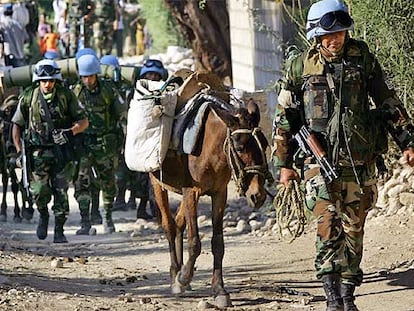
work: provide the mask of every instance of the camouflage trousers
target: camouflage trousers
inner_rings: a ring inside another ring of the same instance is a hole
[[[90,34],[91,34],[93,28],[93,24],[86,21],[82,27],[84,27],[83,38],[83,47],[79,47],[80,41],[81,32],[80,30],[81,26],[79,20],[75,20],[70,24],[69,33],[69,52],[71,57],[75,57],[77,51],[81,48],[91,47],[91,38]]]
[[[341,273],[342,282],[358,286],[362,283],[363,273],[360,267],[363,251],[364,226],[368,211],[376,204],[378,193],[373,172],[374,168],[360,170],[359,175],[364,184],[361,188],[355,180],[355,176],[350,168],[343,169],[340,174],[340,178],[327,186],[317,165],[309,165],[305,171],[305,195],[307,208],[312,211],[317,220],[316,256],[315,261],[316,275],[319,280],[324,274]]]
[[[52,149],[37,149],[32,151],[31,164],[31,168],[30,191],[35,202],[40,212],[47,210],[47,205],[52,200],[52,194],[54,198],[52,210],[53,210],[55,216],[67,216],[69,213],[68,195],[67,194],[69,181],[71,173],[70,165],[67,165],[59,171],[54,170],[58,167],[63,167],[56,162],[56,158]]]
[[[123,189],[130,189],[132,197],[140,198],[149,199],[150,184],[149,177],[148,173],[132,171],[128,168],[125,162],[123,154],[119,158],[118,167],[115,174],[115,178],[118,190]]]
[[[98,21],[93,24],[93,38],[95,50],[99,57],[111,54],[113,45],[113,38],[114,34],[113,25],[110,21],[107,21],[102,19],[98,19]]]
[[[80,208],[89,209],[89,206],[92,200],[91,191],[92,183],[96,181],[95,187],[102,190],[104,208],[107,212],[112,206],[116,192],[115,179],[115,170],[117,161],[117,157],[114,152],[104,153],[101,146],[97,149],[89,150],[86,155],[82,156],[80,160],[78,176],[74,183],[75,189],[75,196]]]

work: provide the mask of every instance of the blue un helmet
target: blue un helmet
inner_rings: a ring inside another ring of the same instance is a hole
[[[61,70],[57,64],[54,60],[46,59],[42,59],[44,60],[41,60],[35,65],[32,80],[34,82],[42,80],[58,80],[62,81],[63,80],[61,72]]]
[[[153,73],[157,73],[159,74],[161,79],[165,81],[168,77],[168,73],[167,71],[160,60],[153,59],[149,59],[147,60],[146,60],[142,67],[140,71],[140,77],[141,79],[145,77],[145,74],[152,72]]]
[[[97,54],[96,54],[95,50],[94,50],[91,48],[84,48],[80,49],[76,52],[75,57],[77,61],[81,56],[86,55],[93,55],[98,58]]]
[[[49,50],[45,52],[44,57],[46,59],[50,59],[54,60],[59,59],[59,53],[57,51]]]
[[[347,6],[340,0],[323,0],[313,4],[308,13],[306,26],[307,38],[309,40],[319,36],[340,31],[352,30],[354,25],[353,19],[349,15]]]
[[[101,73],[101,69],[99,61],[97,57],[93,55],[89,54],[85,54],[87,55],[82,55],[77,61],[78,69],[80,77],[81,76],[89,76]]]
[[[119,62],[117,57],[113,55],[105,55],[101,57],[100,63],[103,65],[113,66],[113,81],[115,82],[119,82],[120,80],[121,73],[120,72],[120,67]]]
[[[113,55],[105,55],[101,57],[100,63],[104,65],[110,65],[115,67],[119,67],[119,62],[117,57]]]

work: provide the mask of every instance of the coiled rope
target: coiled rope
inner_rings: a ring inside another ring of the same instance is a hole
[[[295,180],[290,180],[288,186],[281,185],[274,199],[273,204],[276,211],[276,217],[280,235],[283,236],[283,229],[287,229],[292,238],[289,243],[293,242],[297,237],[301,236],[304,231],[307,221],[305,213],[305,200],[304,193],[300,187],[300,184]]]

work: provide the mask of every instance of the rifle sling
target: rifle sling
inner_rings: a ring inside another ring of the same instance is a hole
[[[43,92],[39,92],[40,105],[44,112],[44,118],[48,125],[51,131],[55,129],[51,116],[49,109],[42,93]]]

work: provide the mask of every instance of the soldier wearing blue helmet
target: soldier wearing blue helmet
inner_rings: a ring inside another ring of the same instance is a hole
[[[144,63],[141,69],[140,74],[140,78],[142,79],[146,79],[155,81],[166,80],[168,76],[168,72],[167,71],[164,67],[161,61],[156,59],[147,59]]]
[[[126,110],[124,106],[120,104],[112,85],[102,77],[97,76],[101,73],[101,66],[98,58],[90,53],[79,57],[77,61],[80,80],[74,87],[74,92],[78,99],[81,105],[85,110],[89,120],[89,128],[84,132],[85,153],[80,159],[78,176],[75,182],[75,197],[79,205],[81,217],[81,227],[75,234],[82,235],[88,235],[91,228],[90,213],[92,199],[91,188],[91,175],[99,183],[98,188],[102,190],[103,194],[104,215],[103,224],[105,233],[114,233],[115,227],[112,218],[112,209],[114,198],[116,193],[115,180],[115,169],[117,162],[117,157],[120,144],[117,134],[119,130],[120,124],[125,117]]]
[[[84,131],[89,125],[84,111],[79,106],[76,96],[61,84],[62,76],[60,69],[54,60],[45,59],[40,61],[35,65],[33,75],[33,86],[26,88],[20,97],[18,107],[13,117],[13,139],[17,153],[22,153],[23,140],[26,146],[25,151],[28,158],[27,162],[30,167],[30,192],[37,206],[40,216],[36,233],[38,238],[42,240],[47,238],[49,216],[48,204],[54,196],[52,209],[55,217],[54,243],[67,243],[63,228],[69,213],[69,206],[67,193],[69,180],[70,164],[74,159],[72,151],[73,137]]]
[[[414,167],[414,139],[408,114],[395,92],[385,83],[381,66],[364,41],[350,38],[348,31],[353,29],[354,23],[345,4],[339,0],[323,0],[313,4],[309,11],[306,26],[307,38],[312,41],[310,48],[303,53],[290,58],[279,96],[274,119],[273,138],[274,162],[279,171],[281,184],[289,188],[289,181],[299,179],[299,175],[294,168],[294,163],[302,163],[300,170],[305,183],[305,204],[318,220],[315,265],[318,279],[322,280],[327,299],[327,311],[358,311],[354,301],[355,287],[362,284],[363,274],[360,265],[362,257],[365,220],[368,212],[375,204],[378,192],[376,184],[379,165],[388,146],[387,131],[399,146],[407,163]],[[316,156],[298,155],[298,142],[294,139],[317,140],[324,150]],[[325,171],[327,162],[333,169]],[[323,154],[326,162],[319,161]]]

